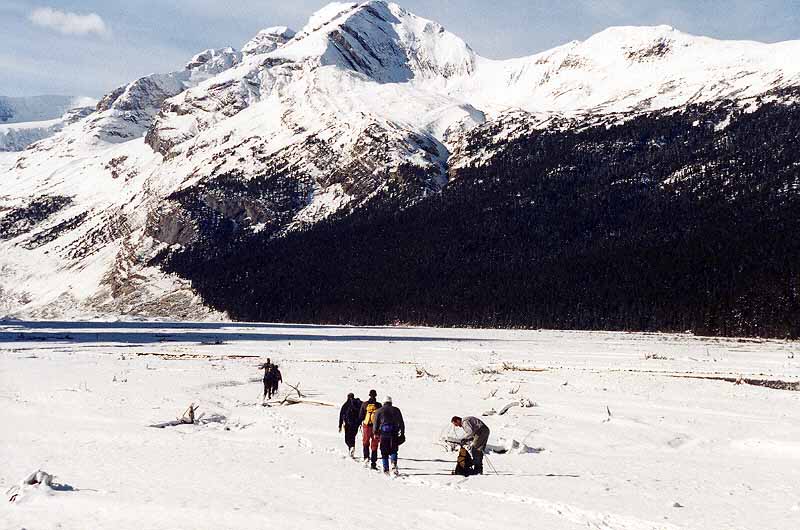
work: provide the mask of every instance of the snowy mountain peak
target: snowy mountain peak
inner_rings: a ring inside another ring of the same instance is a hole
[[[263,29],[254,37],[242,46],[242,52],[245,56],[269,53],[283,45],[295,36],[295,32],[291,29],[285,26],[276,26]]]
[[[287,46],[280,51],[279,55],[296,60],[318,58],[321,65],[335,65],[361,73],[379,82],[402,82],[414,79],[447,78],[469,74],[474,70],[476,55],[465,42],[436,23],[412,14],[394,3],[373,0],[365,3],[332,3],[315,13],[306,25]]]
[[[242,54],[230,47],[216,49],[207,49],[197,54],[190,59],[183,69],[168,73],[147,75],[115,89],[103,97],[97,104],[97,112],[80,124],[82,130],[73,132],[76,140],[83,142],[99,140],[106,142],[119,143],[142,137],[151,125],[154,118],[165,101],[240,63],[242,59]]]
[[[659,26],[617,26],[608,28],[590,37],[579,45],[583,53],[594,56],[620,57],[633,62],[664,57],[671,53],[674,48],[692,46],[699,38],[679,31],[670,26],[661,25]]]
[[[184,69],[192,72],[193,76],[201,73],[208,76],[213,76],[227,69],[236,64],[240,61],[240,55],[237,51],[230,47],[218,49],[208,49],[195,55],[185,66]]]
[[[668,35],[673,34],[688,35],[677,30],[673,27],[669,25],[658,25],[654,26],[611,26],[593,35],[587,40],[594,39],[602,40],[613,39],[630,41],[643,40],[653,40]]]

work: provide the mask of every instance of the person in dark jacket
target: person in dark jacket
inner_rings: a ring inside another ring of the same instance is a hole
[[[262,401],[266,400],[269,396],[270,400],[272,396],[273,378],[271,370],[273,366],[269,357],[266,362],[259,367],[264,369],[264,374],[263,378],[264,390]]]
[[[360,410],[359,419],[362,429],[362,434],[363,456],[365,465],[369,460],[371,469],[377,469],[377,455],[380,438],[373,430],[375,415],[382,405],[376,400],[377,392],[373,389],[369,391],[369,401],[363,402]]]
[[[391,461],[392,470],[396,476],[398,469],[397,463],[399,446],[405,439],[405,428],[401,410],[392,405],[392,398],[387,396],[382,407],[377,411],[374,422],[374,431],[380,435],[380,445],[383,468],[384,473],[389,474],[389,462]]]
[[[347,401],[343,404],[340,410],[339,421],[339,433],[344,427],[345,437],[345,442],[348,448],[351,457],[355,457],[355,438],[359,428],[360,420],[361,400],[355,397],[353,393],[349,393],[347,397]]]
[[[484,454],[490,433],[490,430],[484,422],[478,418],[473,416],[468,416],[463,418],[455,416],[450,420],[454,426],[462,428],[467,435],[457,441],[463,444],[471,443],[471,453],[475,474],[483,474],[483,468],[482,463]]]
[[[271,385],[269,395],[270,398],[277,393],[279,384],[282,382],[282,375],[276,364],[273,364],[270,368],[270,375]]]

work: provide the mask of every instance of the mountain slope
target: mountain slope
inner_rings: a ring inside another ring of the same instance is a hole
[[[651,27],[614,27],[597,34],[583,42],[575,42],[531,57],[502,61],[483,60],[478,62],[476,74],[457,87],[457,91],[485,104],[519,108],[530,112],[597,113],[646,111],[720,99],[752,97],[773,89],[795,86],[800,82],[800,66],[786,58],[800,51],[800,44],[796,41],[768,45],[755,42],[722,41],[685,34],[668,26]]]
[[[206,316],[209,311],[187,279],[198,282],[198,272],[239,252],[255,237],[262,246],[314,230],[319,223],[347,223],[350,216],[393,215],[441,204],[466,176],[492,172],[511,163],[507,154],[543,131],[560,134],[636,122],[640,116],[671,116],[699,103],[727,109],[716,125],[722,130],[772,102],[792,103],[800,66],[784,59],[800,51],[798,41],[771,45],[747,42],[726,42],[687,35],[670,28],[612,28],[593,37],[529,57],[502,61],[483,59],[456,35],[389,2],[373,1],[361,3],[334,3],[315,14],[299,32],[278,26],[262,31],[238,51],[231,48],[201,52],[180,71],[143,77],[104,96],[93,114],[25,150],[4,177],[0,208],[0,308],[16,314],[57,315],[74,311]],[[259,313],[217,301],[236,299],[228,287],[217,295],[204,287],[201,294],[218,309],[250,317]],[[612,150],[597,162],[610,171],[636,154],[603,142],[593,148]],[[411,241],[438,230],[444,220],[433,214],[407,234]],[[237,290],[257,295],[262,287],[237,279]],[[686,139],[697,140],[691,127],[681,120],[674,122]],[[505,172],[495,194],[515,187]],[[508,203],[497,204],[499,220],[512,215]],[[256,261],[242,269],[255,273],[262,267]],[[163,271],[168,262],[181,276]],[[180,267],[170,256],[186,257]]]
[[[401,211],[393,202],[376,204],[345,218],[327,220],[308,230],[272,240],[257,234],[226,242],[225,248],[197,245],[168,257],[168,268],[191,280],[207,302],[241,320],[377,325],[397,322],[441,326],[455,325],[573,329],[666,330],[735,335],[800,336],[800,247],[798,240],[800,201],[800,103],[768,103],[749,113],[729,103],[695,105],[685,110],[647,114],[615,126],[600,125],[576,131],[533,132],[515,139],[483,167],[460,169],[441,194]],[[470,141],[483,145],[482,135],[476,130]],[[717,125],[730,117],[731,124],[723,130]],[[781,145],[779,150],[764,150],[764,145]]]

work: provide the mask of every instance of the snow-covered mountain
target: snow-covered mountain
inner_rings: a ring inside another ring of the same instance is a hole
[[[27,122],[18,122],[6,124],[0,124],[0,152],[18,152],[23,150],[33,143],[51,136],[92,113],[95,109],[93,105],[70,109],[60,117],[55,119]]]
[[[32,143],[53,135],[69,125],[88,115],[94,108],[97,103],[94,99],[86,97],[50,96],[21,97],[17,98],[0,96],[0,152],[21,151]]]
[[[482,163],[508,138],[522,130],[577,126],[590,120],[620,120],[638,113],[730,98],[751,106],[770,91],[800,85],[800,63],[786,59],[800,53],[800,42],[773,44],[722,41],[689,35],[669,27],[611,28],[581,42],[575,42],[528,57],[501,61],[482,58],[455,34],[392,3],[375,0],[361,3],[333,3],[314,14],[298,33],[280,26],[262,31],[240,49],[207,50],[193,57],[181,71],[145,76],[106,95],[93,113],[55,135],[31,145],[4,175],[0,202],[0,312],[46,315],[93,311],[200,316],[207,312],[187,282],[159,270],[156,258],[200,241],[226,238],[243,231],[284,234],[334,215],[344,215],[380,196],[392,196],[407,205],[438,192],[448,181],[450,169]],[[491,141],[475,146],[472,130],[489,130]]]
[[[0,124],[33,122],[58,119],[71,109],[81,108],[95,105],[97,101],[92,98],[54,95],[41,95],[43,96],[16,97],[0,96]]]

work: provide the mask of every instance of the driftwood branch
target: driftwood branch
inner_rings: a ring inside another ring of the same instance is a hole
[[[281,405],[286,405],[305,404],[330,407],[333,406],[332,404],[320,401],[305,399],[298,399],[293,397],[287,396],[281,403]]]
[[[192,402],[184,413],[181,418],[177,419],[182,423],[189,424],[194,424],[196,420],[195,413],[200,408],[193,403]]]
[[[191,403],[182,416],[176,419],[176,420],[150,425],[150,427],[159,428],[163,428],[196,423],[206,414],[204,413],[199,416],[195,415],[199,407],[193,403]]]
[[[305,398],[308,396],[304,395],[299,389],[300,383],[299,381],[295,386],[292,385],[287,383],[288,386],[294,390],[297,394],[299,398]]]
[[[498,413],[498,415],[504,415],[510,408],[514,407],[519,406],[519,403],[515,401],[508,404],[503,407]]]
[[[436,378],[440,377],[438,375],[432,374],[429,372],[423,367],[415,367],[417,377],[420,378],[425,377]]]

